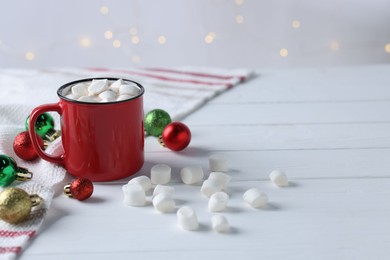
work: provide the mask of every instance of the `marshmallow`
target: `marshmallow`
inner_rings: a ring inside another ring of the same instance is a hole
[[[90,85],[89,84],[88,89],[89,95],[97,95],[108,89],[109,85],[108,86],[108,81],[109,80],[105,79],[100,80],[94,79]]]
[[[167,166],[169,165],[161,164],[157,164],[151,168],[151,182],[154,184],[165,184],[169,182],[171,178],[171,167]]]
[[[209,157],[209,170],[212,172],[227,172],[228,170],[228,162],[226,156],[222,154],[214,154],[210,156]]]
[[[229,197],[229,196],[227,193],[223,192],[214,192],[216,193],[212,194],[209,200],[208,205],[208,210],[211,212],[215,212],[222,211],[226,208]]]
[[[119,87],[123,84],[123,80],[121,79],[119,79],[117,80],[111,84],[109,88],[113,91],[117,93],[119,92]]]
[[[131,183],[133,184],[127,184],[123,186],[122,187],[123,192],[124,196],[124,202],[126,205],[133,206],[144,206],[146,202],[145,193],[144,189],[141,185],[136,183]]]
[[[119,94],[122,95],[128,95],[135,96],[139,94],[139,89],[136,85],[130,84],[122,84],[119,88]]]
[[[226,189],[231,179],[231,176],[222,172],[211,172],[208,178],[210,180],[214,180],[222,184],[222,189]]]
[[[283,171],[277,170],[275,170],[271,172],[269,176],[273,184],[280,187],[287,186],[288,186],[288,180],[286,175]]]
[[[72,100],[78,100],[79,98],[80,97],[75,95],[71,93],[69,95],[68,93],[65,97]]]
[[[268,201],[268,196],[263,192],[262,192],[256,188],[253,188],[246,191],[243,196],[244,201],[248,203],[251,206],[257,208],[262,207],[266,205]]]
[[[117,97],[116,101],[120,101],[130,99],[134,97],[134,96],[123,94],[125,95],[121,95]]]
[[[104,91],[98,95],[102,100],[106,100],[115,101],[117,97],[117,95],[114,91],[110,90],[105,90],[107,91]]]
[[[160,193],[166,193],[172,196],[173,196],[173,195],[175,191],[174,187],[170,186],[162,185],[158,184],[154,189],[153,194],[153,196],[155,196],[159,194]]]
[[[229,231],[230,227],[229,223],[225,216],[221,215],[214,215],[211,219],[212,226],[213,230],[219,233],[225,232]]]
[[[212,180],[208,179],[203,182],[201,189],[201,194],[207,197],[209,197],[214,193],[222,190],[222,184],[219,182],[215,180]]]
[[[175,201],[173,200],[171,195],[167,193],[163,192],[159,193],[153,197],[152,202],[155,209],[162,213],[166,213],[171,212],[173,211],[176,205],[175,206]]]
[[[191,208],[187,206],[182,206],[177,212],[177,216],[178,224],[182,229],[187,230],[194,230],[198,229],[199,225],[197,217],[195,211]]]
[[[137,183],[137,184],[141,185],[145,192],[149,191],[151,188],[152,187],[150,178],[146,176],[139,176],[130,180],[128,183],[131,184]]]
[[[203,170],[201,166],[188,166],[183,168],[182,168],[180,172],[181,180],[182,178],[183,183],[188,184],[195,184],[200,182],[203,180],[204,174]]]
[[[71,94],[78,97],[88,95],[88,85],[84,83],[79,83],[71,87]]]
[[[95,98],[91,96],[81,96],[81,97],[77,99],[78,101],[91,103],[98,102],[100,101]]]

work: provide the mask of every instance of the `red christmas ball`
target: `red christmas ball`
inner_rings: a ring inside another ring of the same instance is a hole
[[[189,144],[191,140],[191,133],[189,128],[184,124],[180,122],[172,122],[165,127],[162,133],[162,134],[161,138],[164,145],[170,149],[174,151],[179,151],[185,149]]]
[[[92,194],[94,189],[93,184],[89,179],[83,178],[78,178],[74,180],[69,184],[64,187],[65,194],[80,201],[88,199]]]
[[[24,160],[29,161],[36,159],[38,156],[32,144],[32,142],[28,131],[26,131],[19,133],[15,138],[13,144],[13,148],[16,155],[20,158]],[[44,144],[42,138],[38,135],[36,135],[40,146],[43,150]]]

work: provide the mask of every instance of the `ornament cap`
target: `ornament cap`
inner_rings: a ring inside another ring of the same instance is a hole
[[[26,181],[31,180],[31,179],[33,175],[33,173],[28,171],[26,172],[17,172],[16,175],[16,180],[19,181]]]
[[[158,138],[158,140],[159,144],[163,147],[166,147],[165,143],[164,143],[162,135],[161,134]]]
[[[65,184],[63,191],[64,189],[64,194],[70,198],[74,198],[73,197],[70,190],[71,187],[70,183],[66,185]]]
[[[52,128],[53,129],[49,129],[46,134],[45,133],[44,139],[50,142],[52,142],[56,139],[61,136],[61,131],[57,130],[56,130]],[[48,146],[44,143],[45,147],[46,145],[45,149]]]
[[[43,200],[39,195],[35,194],[29,196],[32,204],[32,208],[33,207],[40,205],[43,201]]]

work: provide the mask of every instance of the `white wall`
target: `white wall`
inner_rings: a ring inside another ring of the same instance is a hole
[[[65,0],[58,1],[49,0],[2,0],[0,10],[0,68],[15,67],[86,66],[124,67],[133,66],[174,66],[189,65],[235,67],[273,67],[318,66],[390,62],[390,47],[387,53],[384,46],[390,43],[390,1],[386,0],[209,0]],[[136,28],[139,44],[132,43],[130,28]],[[211,32],[216,33],[211,44],[205,43],[205,37]],[[108,40],[103,36],[106,30],[112,31],[114,37]],[[288,57],[281,57],[279,51],[283,48],[288,49]],[[166,44],[159,44],[157,38],[162,35],[166,38]],[[79,41],[84,38],[91,44],[84,48]],[[108,13],[103,15],[100,11],[101,6],[108,6]],[[122,43],[120,48],[113,47],[113,40],[118,40]],[[31,61],[25,58],[27,52],[32,52],[34,56]],[[295,19],[300,22],[299,28],[293,28],[292,23]],[[240,14],[244,21],[239,24],[236,19]]]

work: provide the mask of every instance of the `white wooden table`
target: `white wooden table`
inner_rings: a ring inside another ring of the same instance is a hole
[[[195,208],[201,225],[200,230],[192,232],[182,230],[177,227],[176,214],[158,214],[151,205],[143,207],[127,207],[123,203],[121,186],[129,180],[95,185],[95,193],[91,199],[84,202],[69,199],[62,194],[63,182],[57,188],[57,194],[39,235],[22,255],[21,259],[241,259],[389,259],[390,251],[390,65],[319,69],[259,70],[260,76],[220,96],[184,120],[192,131],[193,137],[189,148],[183,152],[175,153],[160,147],[155,139],[146,138],[146,163],[140,174],[147,174],[154,164],[165,163],[173,167],[173,185],[176,190],[175,198],[178,206],[187,205]],[[216,152],[226,154],[229,158],[232,180],[229,190],[230,197],[229,208],[224,214],[233,228],[229,234],[219,234],[212,231],[210,221],[212,214],[207,211],[207,199],[201,196],[199,186],[187,186],[180,183],[179,170],[186,165],[200,164],[207,172],[209,155]],[[253,209],[244,204],[242,197],[243,191],[252,187],[257,187],[269,194],[270,204],[264,209]],[[276,168],[284,170],[292,182],[288,188],[277,188],[271,185],[268,178],[269,172]]]

